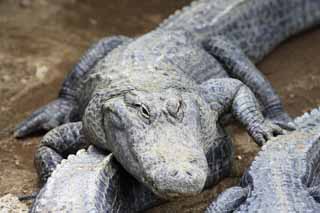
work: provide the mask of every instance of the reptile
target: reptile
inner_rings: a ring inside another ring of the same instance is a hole
[[[320,147],[320,107],[295,119],[294,123],[298,130],[273,139],[263,146],[262,150],[242,179],[241,187],[233,187],[223,192],[206,212],[230,212],[238,210],[240,212],[309,212],[317,212],[320,208],[320,194],[318,170]],[[59,212],[139,212],[166,202],[133,178],[117,162],[111,154],[104,153],[91,146],[87,150],[83,149],[63,160],[55,169],[37,196],[31,209],[32,213],[50,211]]]
[[[224,128],[230,114],[243,125],[258,145],[262,145],[273,136],[284,133],[282,128],[289,128],[290,117],[284,110],[279,97],[270,84],[253,63],[258,62],[275,47],[284,40],[293,35],[316,25],[320,22],[320,1],[314,0],[199,0],[177,12],[152,31],[136,38],[116,36],[101,39],[87,51],[64,81],[57,99],[36,111],[16,128],[14,135],[19,138],[41,130],[47,130],[57,127],[52,135],[41,144],[36,154],[35,161],[41,178],[44,182],[57,165],[69,154],[74,153],[89,142],[100,149],[111,152],[124,169],[159,196],[166,199],[182,196],[193,195],[214,184],[229,174],[233,153],[232,144]]]
[[[207,213],[232,212],[320,212],[320,178],[319,174],[320,152],[320,107],[295,119],[294,122],[296,124],[297,130],[288,134],[276,137],[263,146],[262,149],[242,178],[240,186],[231,187],[218,196],[217,200],[212,203],[206,211]]]
[[[163,202],[159,197],[154,195],[148,188],[131,177],[117,162],[112,155],[100,151],[91,145],[87,150],[83,149],[79,150],[76,154],[71,154],[57,166],[50,177],[37,195],[30,210],[31,213],[44,212],[98,212],[140,212],[151,207],[161,204]]]

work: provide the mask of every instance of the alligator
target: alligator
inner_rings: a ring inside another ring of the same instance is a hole
[[[83,149],[79,150],[75,155],[71,154],[58,165],[46,183],[42,188],[34,201],[30,211],[31,213],[44,212],[97,212],[140,212],[151,207],[161,204],[163,200],[153,194],[148,188],[131,177],[117,162],[112,155],[100,151],[91,145],[87,150]]]
[[[204,187],[212,186],[225,176],[229,175],[233,153],[231,141],[224,128],[230,114],[242,124],[257,144],[261,145],[274,136],[283,133],[283,128],[292,128],[288,123],[291,119],[284,110],[279,97],[270,84],[254,65],[282,41],[297,33],[317,25],[320,21],[320,0],[199,0],[179,11],[161,24],[156,29],[137,38],[118,36],[105,38],[99,41],[88,50],[65,79],[57,99],[36,111],[15,129],[15,137],[22,137],[40,130],[55,130],[40,146],[36,154],[36,165],[41,178],[44,182],[63,158],[86,146],[88,142],[103,150],[111,152],[124,169],[159,196],[165,199],[193,195],[202,191]]]
[[[279,136],[270,140],[262,149],[242,178],[240,186],[231,187],[218,196],[217,200],[212,203],[206,211],[207,213],[232,212],[320,212],[320,177],[319,173],[320,157],[320,107],[294,120],[297,130],[288,134]]]
[[[320,147],[320,108],[296,118],[294,122],[298,130],[273,139],[263,146],[262,150],[242,179],[242,187],[233,187],[225,191],[210,207],[206,212],[230,212],[238,210],[240,212],[308,212],[318,212],[320,208],[320,194],[318,170]],[[32,213],[49,211],[56,212],[140,212],[156,206],[166,202],[136,180],[122,168],[112,155],[100,151],[91,145],[87,151],[83,149],[63,160],[56,168],[36,198],[31,209]]]

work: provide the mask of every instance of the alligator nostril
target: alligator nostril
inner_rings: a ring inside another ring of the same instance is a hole
[[[171,172],[171,176],[174,176],[172,177],[177,176],[178,172],[177,170],[173,170],[175,171]]]
[[[190,176],[192,176],[192,173],[191,173],[187,171],[186,174]]]
[[[170,115],[176,118],[180,119],[181,115],[181,113],[179,113],[183,110],[181,110],[182,106],[182,101],[176,98],[171,98],[173,99],[169,99],[167,103],[167,109]]]
[[[191,160],[190,163],[192,164],[194,164],[198,161],[196,160]]]

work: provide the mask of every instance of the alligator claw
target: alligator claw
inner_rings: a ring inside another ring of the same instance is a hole
[[[252,125],[249,129],[249,133],[258,145],[260,146],[264,145],[267,141],[274,137],[278,135],[281,135],[285,133],[285,130],[283,129],[278,125],[267,119],[266,119],[261,123]]]
[[[279,126],[284,130],[288,131],[292,131],[296,130],[296,127],[293,122],[285,122],[274,120],[272,120],[273,123]]]
[[[17,139],[18,138],[24,137],[32,133],[34,133],[41,130],[49,130],[65,122],[73,107],[71,103],[69,101],[62,99],[58,99],[54,101],[53,101],[47,105],[39,109],[33,113],[32,113],[30,117],[29,117],[18,125],[15,129],[14,135]]]
[[[294,131],[296,128],[292,121],[292,119],[287,113],[283,112],[276,114],[270,117],[267,116],[273,123],[278,125],[279,126],[283,129],[289,131]]]
[[[18,197],[19,201],[23,201],[34,200],[38,194],[38,192],[33,192],[33,193],[26,195],[19,195]]]

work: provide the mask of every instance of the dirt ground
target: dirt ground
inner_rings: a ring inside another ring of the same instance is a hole
[[[0,196],[10,193],[18,195],[30,193],[37,190],[37,178],[33,165],[33,154],[41,136],[37,136],[18,141],[12,137],[12,132],[15,125],[33,111],[56,97],[62,80],[86,48],[92,43],[102,37],[117,34],[132,36],[140,35],[150,30],[176,9],[187,4],[192,0],[111,0],[107,1],[91,0],[0,0]],[[315,29],[289,40],[278,48],[262,62],[258,66],[272,83],[282,98],[286,109],[294,117],[320,104],[320,29]],[[239,177],[252,160],[259,149],[239,127],[230,127],[235,142],[236,152],[235,164],[231,177],[223,181],[217,186],[204,192],[195,198],[191,198],[168,203],[153,209],[149,212],[201,212],[219,191],[227,187],[237,183]]]

